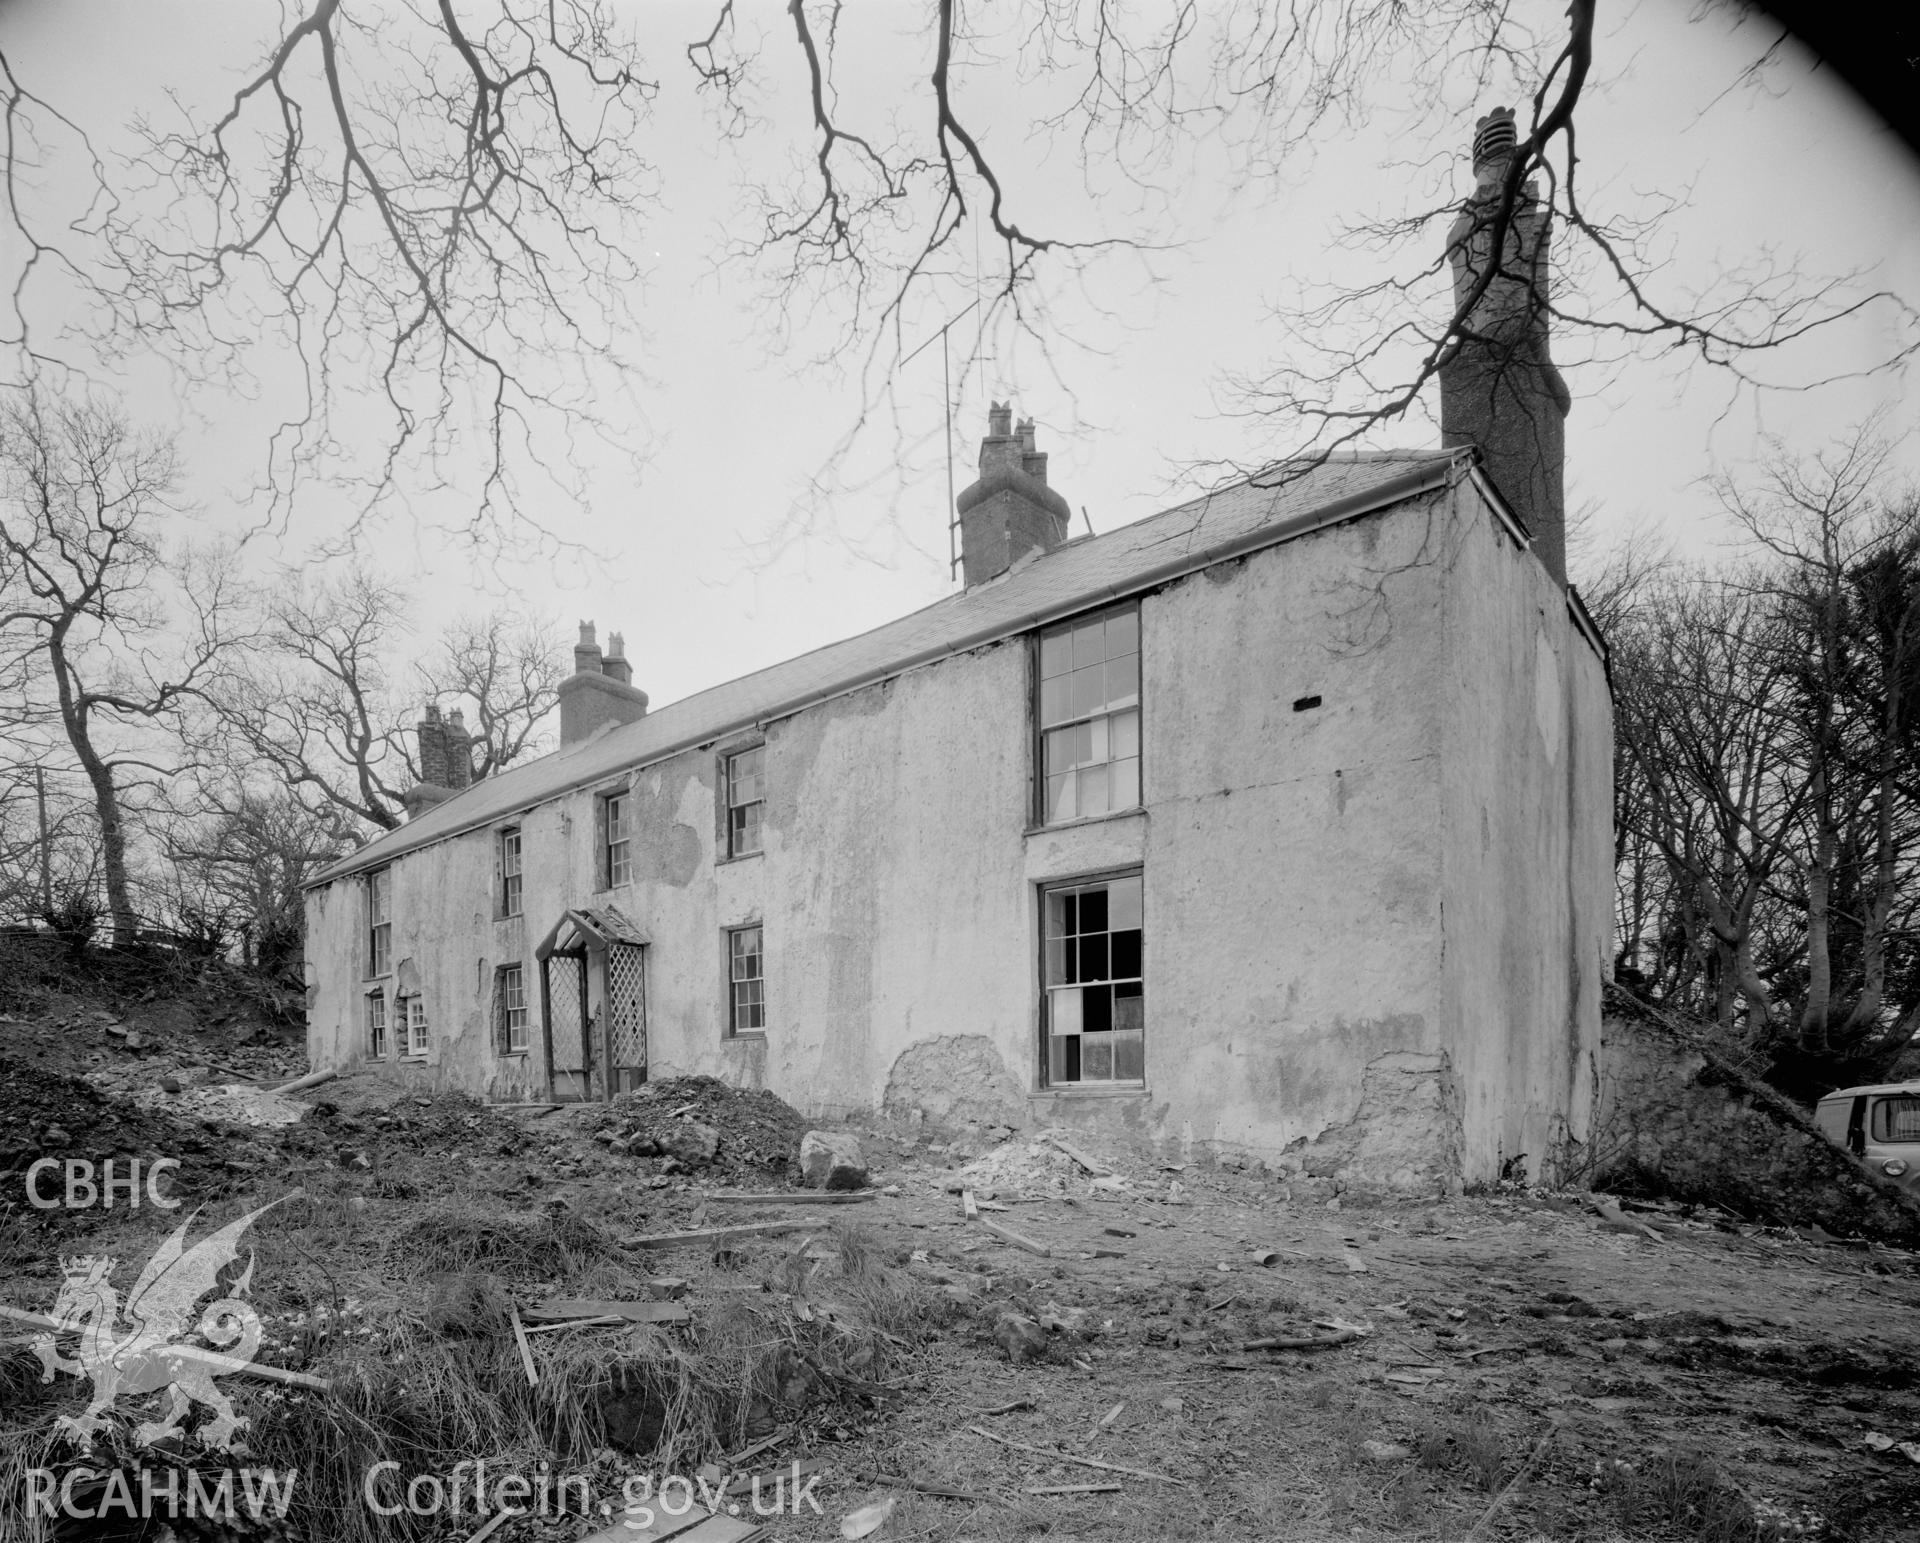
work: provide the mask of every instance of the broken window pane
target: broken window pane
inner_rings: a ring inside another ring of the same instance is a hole
[[[1042,817],[1047,823],[1095,817],[1138,806],[1140,800],[1139,623],[1137,604],[1127,604],[1091,618],[1051,628],[1040,635],[1037,720],[1043,732],[1041,766],[1036,770],[1042,796]],[[1082,775],[1070,790],[1054,779],[1077,769]]]
[[[1048,1075],[1051,1085],[1142,1080],[1144,1003],[1141,878],[1130,874],[1116,879],[1048,888],[1043,897]]]
[[[1108,936],[1104,933],[1081,937],[1078,941],[1079,980],[1083,982],[1090,981],[1103,981],[1109,979],[1108,962]]]
[[[1083,1081],[1111,1080],[1113,1073],[1113,1052],[1111,1036],[1107,1034],[1087,1034],[1081,1041],[1082,1066],[1081,1077]]]

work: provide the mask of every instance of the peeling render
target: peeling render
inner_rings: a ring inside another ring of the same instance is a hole
[[[1610,707],[1603,669],[1538,560],[1515,545],[1470,480],[1164,583],[1141,597],[1143,809],[1107,819],[1033,830],[1030,650],[1021,639],[981,646],[797,710],[739,737],[766,745],[765,851],[729,861],[719,849],[718,762],[735,741],[720,740],[566,791],[511,816],[522,831],[524,917],[494,915],[496,821],[397,858],[393,956],[410,960],[434,1028],[427,1058],[378,1064],[380,1075],[506,1099],[545,1091],[536,999],[528,1055],[502,1054],[492,1025],[497,969],[520,962],[538,999],[532,947],[569,907],[615,907],[646,940],[648,1056],[654,1076],[699,1072],[774,1091],[811,1115],[919,1108],[931,1119],[1098,1127],[1169,1153],[1239,1153],[1386,1190],[1431,1191],[1497,1175],[1520,1152],[1536,1172],[1552,1151],[1587,1134],[1609,928]],[[1096,1095],[1042,1085],[1038,969],[1040,885],[1138,868],[1143,878],[1147,1084]],[[363,885],[349,876],[310,894],[310,1051],[315,1067],[362,1065]],[[768,1015],[765,1036],[729,1037],[724,929],[750,923],[764,928]],[[596,800],[613,787],[632,790],[633,882],[597,888]]]

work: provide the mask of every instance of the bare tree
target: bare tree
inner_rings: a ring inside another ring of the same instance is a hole
[[[141,786],[179,769],[168,738],[186,707],[200,696],[235,636],[238,599],[230,564],[190,552],[170,560],[165,550],[166,523],[175,513],[176,462],[169,442],[138,436],[117,412],[99,401],[53,400],[31,392],[0,407],[0,657],[27,685],[21,715],[54,727],[86,777],[98,826],[103,877],[116,947],[132,943],[138,928],[128,866],[130,801]]]
[[[1886,446],[1868,428],[1828,452],[1796,459],[1779,452],[1756,485],[1721,484],[1721,499],[1755,555],[1738,567],[1673,573],[1620,627],[1616,657],[1621,972],[1643,989],[1744,1030],[1751,1045],[1813,1081],[1839,1065],[1873,1075],[1920,1033],[1920,531],[1920,497],[1886,492]]]
[[[1681,349],[1737,378],[1814,330],[1872,304],[1889,308],[1889,361],[1913,349],[1912,318],[1891,295],[1858,292],[1758,260],[1703,296],[1685,295],[1652,255],[1661,205],[1621,207],[1586,187],[1577,136],[1598,61],[1594,0],[1573,0],[1556,35],[1536,36],[1505,0],[1316,0],[1128,9],[1104,0],[1032,0],[994,13],[923,0],[912,84],[852,68],[861,26],[897,27],[824,0],[791,0],[777,23],[717,0],[686,37],[650,40],[713,105],[716,136],[785,145],[791,176],[749,180],[732,255],[765,282],[771,338],[787,341],[801,316],[837,317],[836,360],[864,359],[867,421],[895,421],[894,383],[912,335],[979,298],[976,338],[1023,327],[1048,351],[1063,343],[1047,296],[1101,254],[1150,252],[1173,234],[1153,212],[1191,174],[1197,152],[1229,153],[1241,189],[1280,187],[1329,138],[1365,122],[1390,79],[1395,109],[1429,135],[1499,73],[1531,83],[1510,151],[1462,209],[1452,199],[1352,232],[1353,240],[1400,254],[1385,275],[1278,317],[1279,368],[1240,382],[1248,411],[1273,417],[1272,444],[1314,459],[1408,412],[1462,351],[1534,370],[1533,344],[1486,321],[1488,297],[1517,290],[1520,310],[1600,349]],[[642,43],[595,0],[481,0],[459,11],[446,0],[300,0],[279,10],[261,59],[221,105],[184,105],[185,127],[147,132],[131,178],[109,171],[82,129],[32,90],[0,53],[6,218],[21,238],[10,334],[24,362],[46,357],[30,321],[39,284],[90,285],[109,349],[168,344],[206,375],[244,364],[251,339],[278,337],[304,359],[305,398],[274,438],[271,479],[283,495],[311,468],[352,474],[371,508],[409,480],[435,489],[459,474],[453,444],[469,428],[484,445],[468,530],[485,542],[533,525],[523,485],[571,469],[540,461],[541,424],[598,425],[598,388],[633,364],[617,346],[637,277],[629,252],[655,191],[642,146],[657,88]],[[1034,141],[1070,145],[1092,186],[1139,196],[1103,202],[1099,226],[1067,230],[1015,191]],[[36,159],[57,145],[100,195],[84,219],[55,224],[35,194]],[[366,387],[383,406],[384,434],[347,433],[343,405]],[[1552,227],[1575,248],[1551,287],[1531,255]],[[1007,134],[982,105],[991,88],[1031,106],[1029,119]],[[806,104],[794,120],[768,120],[763,104],[783,85]],[[371,460],[349,465],[336,454],[348,442],[379,445]],[[975,272],[970,237],[982,240],[988,271]]]
[[[499,611],[459,617],[441,635],[435,652],[420,664],[417,677],[428,701],[445,697],[475,705],[472,776],[480,778],[501,769],[541,746],[540,729],[558,702],[558,687],[567,674],[569,655],[555,626],[512,613]]]
[[[557,702],[563,652],[551,628],[508,612],[464,616],[448,626],[419,664],[405,663],[415,631],[408,591],[362,566],[336,576],[289,580],[267,604],[260,650],[231,661],[212,693],[217,719],[202,728],[203,743],[232,735],[244,753],[214,758],[240,772],[250,766],[305,806],[381,829],[395,829],[405,818],[407,792],[423,778],[412,728],[423,704],[445,697],[473,709],[476,733],[471,775],[487,775],[542,746],[541,728]]]

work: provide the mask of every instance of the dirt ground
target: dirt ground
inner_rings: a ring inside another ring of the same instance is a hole
[[[572,1459],[607,1504],[628,1478],[719,1462],[712,1478],[813,1464],[821,1513],[769,1521],[767,1539],[833,1539],[863,1507],[895,1501],[875,1540],[1330,1539],[1920,1539],[1920,1257],[1650,1204],[1609,1225],[1579,1196],[1514,1191],[1414,1203],[1311,1202],[1265,1172],[1163,1164],[1074,1136],[1104,1176],[1029,1133],[856,1126],[872,1170],[873,1197],[831,1208],[791,1202],[791,1127],[743,1094],[735,1141],[725,1089],[661,1086],[616,1117],[598,1105],[546,1113],[419,1097],[362,1075],[310,1091],[299,1124],[270,1128],[140,1106],[155,1066],[181,1064],[186,1043],[123,1051],[67,1004],[59,1031],[38,1011],[0,1025],[0,1057],[30,1049],[39,1068],[8,1104],[0,1302],[44,1314],[75,1251],[121,1259],[123,1281],[185,1212],[27,1212],[13,1190],[49,1132],[143,1144],[193,1132],[202,1147],[187,1196],[207,1209],[194,1230],[299,1190],[261,1223],[255,1295],[271,1333],[260,1360],[359,1384],[362,1414],[380,1377],[422,1346],[468,1358],[481,1387],[549,1419],[588,1410],[589,1447]],[[545,1331],[532,1343],[538,1386],[527,1391],[511,1325],[476,1308],[457,1341],[435,1314],[453,1270],[527,1312],[551,1296],[646,1299],[657,1277],[683,1278],[689,1323]],[[82,1402],[72,1379],[42,1387],[21,1332],[0,1353],[0,1456],[47,1458],[53,1419]],[[680,1416],[658,1408],[623,1427],[607,1370],[642,1356],[706,1382],[714,1415],[663,1449],[649,1444]],[[62,1130],[99,1105],[46,1065],[63,1043],[65,1072],[110,1072],[115,1110],[168,1124]],[[313,1397],[240,1376],[222,1384],[261,1432],[278,1429]],[[616,1246],[635,1235],[783,1220],[796,1227],[657,1250]],[[501,1543],[583,1539],[609,1518],[513,1519],[490,1535]],[[474,1516],[398,1520],[375,1536],[465,1540],[480,1524]],[[754,1390],[730,1401],[712,1369],[728,1345]],[[778,1331],[819,1374],[755,1358]],[[236,1534],[344,1538],[339,1525],[311,1522]],[[19,1513],[0,1495],[0,1533],[27,1538]],[[744,1189],[783,1197],[752,1205],[719,1198]],[[711,1160],[683,1125],[713,1131]],[[215,1536],[156,1528],[113,1536]],[[1307,1337],[1315,1348],[1250,1348]]]

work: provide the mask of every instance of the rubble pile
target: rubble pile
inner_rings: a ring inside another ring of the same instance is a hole
[[[1023,1199],[1040,1199],[1087,1195],[1089,1188],[1118,1192],[1140,1187],[1114,1170],[1117,1166],[1103,1159],[1093,1159],[1109,1173],[1094,1176],[1078,1158],[1044,1140],[1033,1142],[1008,1142],[978,1156],[944,1179],[948,1189],[956,1180],[984,1199],[1006,1196]]]
[[[641,1158],[661,1158],[660,1172],[695,1171],[723,1180],[764,1182],[771,1172],[789,1180],[797,1172],[801,1142],[809,1126],[802,1116],[770,1091],[738,1089],[709,1076],[693,1076],[651,1082],[612,1101],[594,1137],[612,1153]]]
[[[83,1080],[110,1097],[126,1099],[142,1109],[161,1110],[183,1118],[252,1127],[276,1127],[297,1123],[306,1113],[305,1106],[259,1085],[223,1078],[217,1069],[207,1066],[155,1061],[105,1067],[86,1074]]]
[[[167,1113],[112,1099],[84,1081],[0,1056],[0,1210],[26,1209],[24,1176],[32,1164],[45,1157],[60,1162],[82,1155],[90,1164],[137,1157],[144,1165],[158,1158],[172,1158],[180,1164],[169,1188],[185,1195],[198,1192],[222,1170],[235,1171],[245,1167],[254,1154],[234,1148],[201,1124],[177,1120]],[[56,1175],[43,1178],[38,1189],[45,1196],[60,1188],[63,1179]]]

